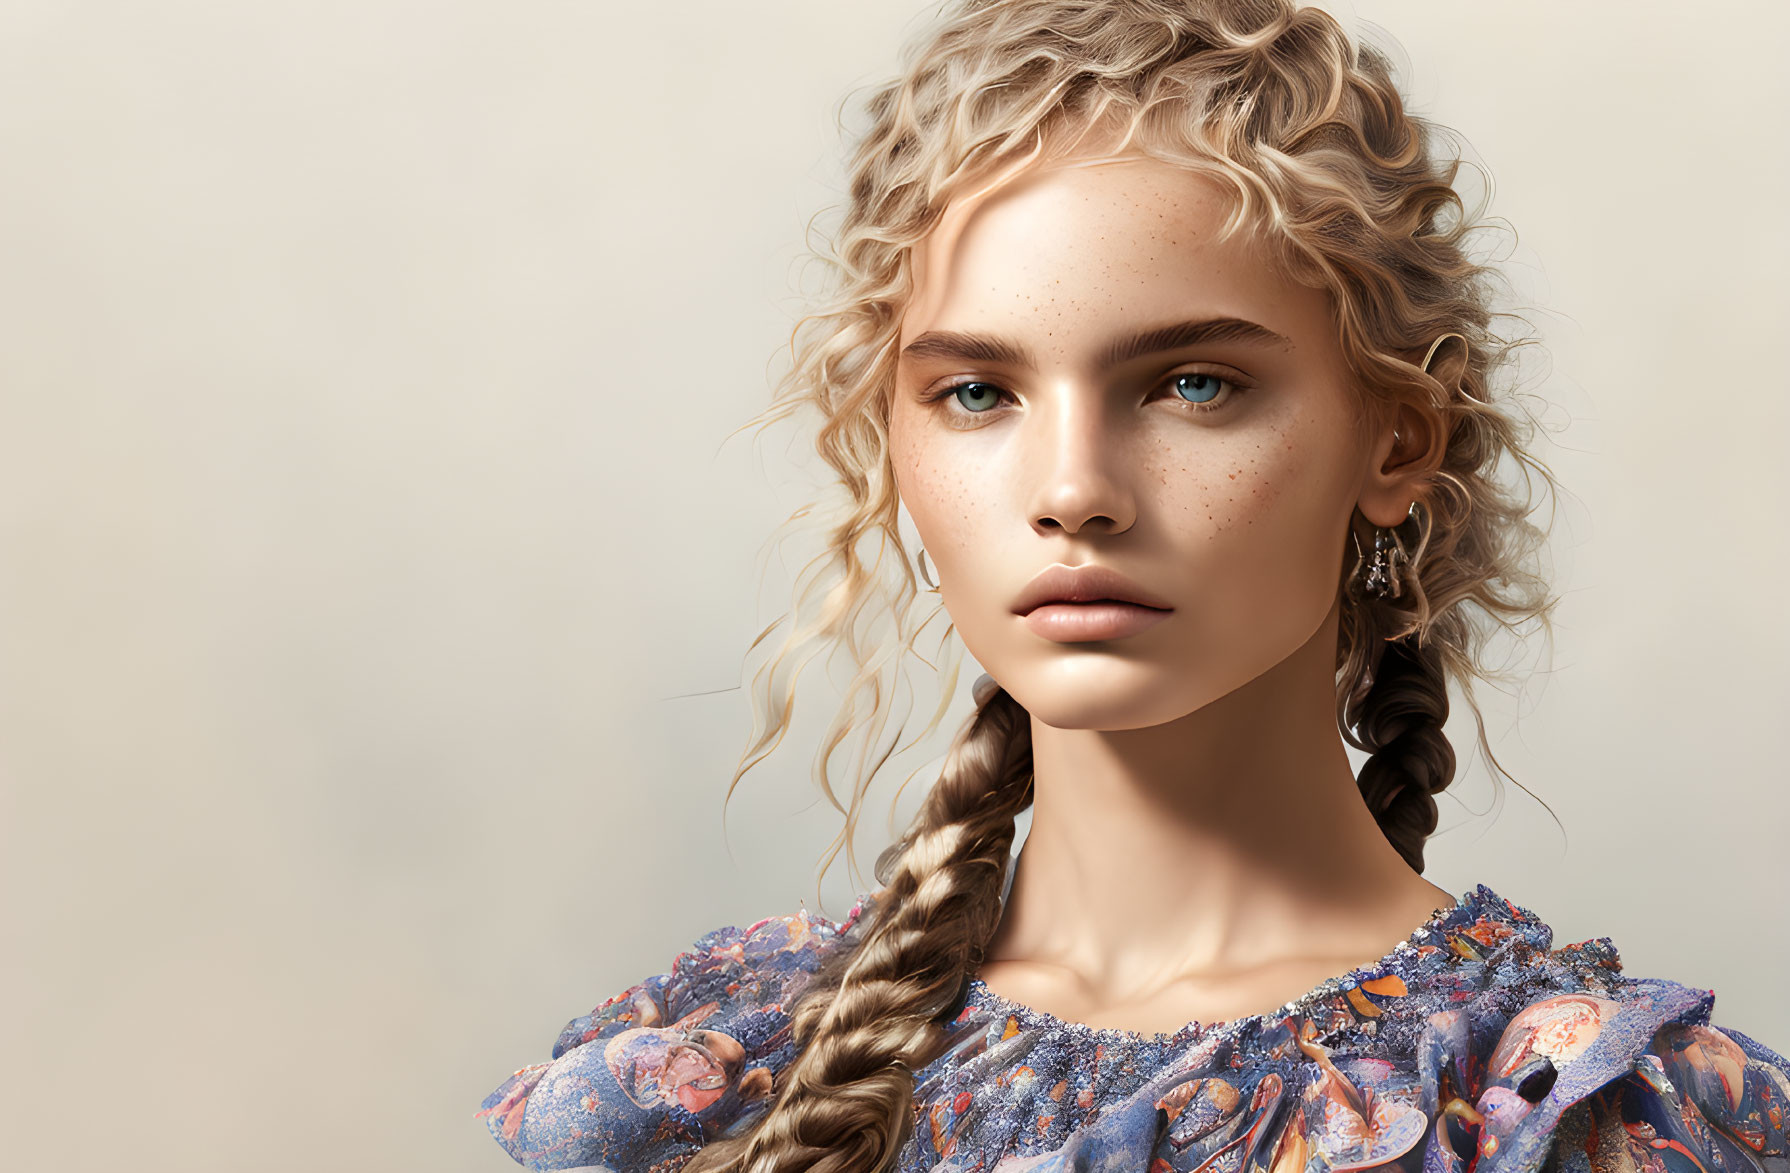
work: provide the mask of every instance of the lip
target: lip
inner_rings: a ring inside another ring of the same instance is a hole
[[[1049,603],[1031,610],[1024,617],[1024,623],[1035,635],[1060,643],[1070,643],[1117,639],[1135,635],[1165,620],[1172,612],[1125,602],[1101,601],[1085,603]]]
[[[1116,570],[1096,564],[1085,564],[1073,567],[1055,563],[1032,579],[1022,591],[1012,608],[1015,615],[1028,616],[1039,609],[1056,604],[1128,604],[1134,608],[1144,608],[1164,614],[1173,610],[1171,605],[1151,594]]]

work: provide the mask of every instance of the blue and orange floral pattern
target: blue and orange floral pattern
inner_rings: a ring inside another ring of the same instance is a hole
[[[1072,1024],[1006,1000],[975,980],[941,1055],[916,1075],[913,1130],[897,1161],[899,1173],[1531,1173],[1790,1173],[1790,1062],[1739,1032],[1711,1026],[1712,991],[1624,975],[1608,939],[1554,948],[1549,926],[1482,885],[1443,910],[1377,963],[1330,980],[1274,1012],[1152,1036]],[[672,1173],[710,1139],[751,1125],[794,1053],[787,1010],[831,950],[853,945],[874,899],[865,895],[838,925],[805,912],[707,934],[670,967],[569,1023],[546,1062],[519,1069],[487,1098],[478,1114],[510,1156],[529,1169]]]

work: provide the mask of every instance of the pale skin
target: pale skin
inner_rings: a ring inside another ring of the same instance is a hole
[[[1228,207],[1213,180],[1137,156],[1033,164],[955,202],[919,250],[890,406],[890,450],[899,493],[935,569],[944,605],[971,656],[1031,714],[1035,777],[1033,821],[1005,912],[979,974],[995,993],[1070,1021],[1153,1034],[1268,1011],[1333,976],[1377,959],[1455,897],[1410,870],[1364,807],[1335,721],[1336,593],[1353,511],[1384,527],[1402,521],[1440,460],[1441,428],[1417,409],[1375,407],[1349,379],[1328,294],[1275,274],[1259,241],[1217,238]],[[1166,619],[1135,635],[1072,643],[1039,636],[1011,609],[1023,586],[1050,564],[1111,566],[1173,608]],[[1111,366],[1102,361],[1114,342],[1168,325],[1233,319],[1262,328],[1140,353]],[[998,340],[1017,353],[969,358],[951,334]]]

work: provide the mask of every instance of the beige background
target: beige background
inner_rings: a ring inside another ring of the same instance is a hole
[[[0,22],[0,777],[5,893],[0,1160],[28,1170],[497,1170],[512,1167],[472,1113],[509,1070],[545,1058],[563,1022],[650,972],[706,930],[814,903],[813,865],[835,823],[807,782],[821,712],[740,788],[724,840],[720,794],[749,728],[739,659],[759,626],[781,614],[789,574],[761,545],[806,483],[786,438],[722,440],[767,399],[767,371],[796,311],[803,223],[840,196],[834,103],[893,68],[896,43],[930,7],[910,0],[630,3],[613,0],[346,0],[126,3],[4,0]],[[1552,920],[1563,940],[1613,935],[1631,970],[1719,989],[1718,1020],[1790,1048],[1785,992],[1787,769],[1785,431],[1787,9],[1770,3],[1359,0],[1406,48],[1416,106],[1464,132],[1498,182],[1495,209],[1518,229],[1511,271],[1551,347],[1557,469],[1573,490],[1554,545],[1566,599],[1552,673],[1486,703],[1499,756],[1560,818],[1514,789],[1493,817],[1487,770],[1467,754],[1429,869],[1455,892],[1483,880]],[[824,887],[833,916],[853,884],[837,869]]]

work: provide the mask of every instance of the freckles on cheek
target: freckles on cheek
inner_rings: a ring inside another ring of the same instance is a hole
[[[1296,479],[1297,463],[1293,446],[1276,435],[1221,446],[1192,460],[1183,455],[1167,466],[1163,476],[1165,490],[1178,502],[1180,521],[1214,540],[1232,531],[1245,530],[1266,518]]]
[[[977,513],[979,497],[973,471],[965,468],[963,462],[920,436],[892,446],[898,485],[903,501],[929,549],[943,549],[954,535],[963,534],[973,525]]]
[[[1277,432],[1253,445],[1241,464],[1235,478],[1239,486],[1247,485],[1247,495],[1241,501],[1243,515],[1249,523],[1273,513],[1277,504],[1288,490],[1296,484],[1299,468],[1296,445],[1288,438]]]

